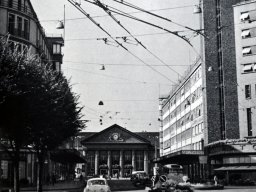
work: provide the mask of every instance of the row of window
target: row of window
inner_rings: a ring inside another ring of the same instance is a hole
[[[179,114],[180,114],[181,111],[183,111],[192,104],[198,99],[202,96],[202,90],[201,86],[197,89],[186,99],[178,106],[177,105],[176,109],[171,112],[163,121],[163,125],[167,124],[170,121],[174,118]]]
[[[164,115],[173,105],[175,105],[177,100],[181,98],[181,96],[184,96],[186,92],[188,92],[190,90],[191,86],[192,86],[200,79],[201,79],[202,74],[202,70],[200,66],[191,76],[186,82],[184,86],[169,100],[167,104],[166,103],[162,110],[162,111]]]
[[[236,164],[240,163],[238,164],[243,163],[256,163],[256,156],[247,156],[243,157],[229,157],[223,158],[223,164]]]
[[[12,35],[14,35],[23,38],[27,40],[29,40],[30,29],[29,26],[29,20],[24,18],[25,17],[18,16],[14,14],[9,14],[8,17],[8,32]]]
[[[169,152],[173,152],[179,150],[203,150],[203,144],[204,146],[203,142],[204,142],[202,139],[201,141],[186,145],[172,150]],[[164,149],[170,148],[170,146],[165,148]],[[167,152],[166,154],[168,154]]]
[[[195,136],[202,133],[204,129],[203,127],[203,123],[200,123],[198,124],[193,127],[186,130],[181,133],[180,133],[168,140],[167,140],[163,143],[163,147],[164,149],[169,148],[177,143],[179,143],[193,137],[194,136]],[[199,149],[194,149],[197,150],[201,150],[201,148]]]
[[[175,131],[176,129],[181,127],[187,123],[194,120],[195,119],[201,116],[202,116],[202,104],[200,105],[191,111],[189,112],[177,121],[175,122],[166,129],[163,131],[163,135],[164,137],[170,133],[171,133],[171,136]]]
[[[2,6],[9,7],[9,8],[17,10],[27,14],[31,16],[34,16],[31,9],[29,8],[29,4],[27,0],[0,0],[0,6]]]
[[[256,10],[252,10],[250,11],[242,12],[240,16],[240,20],[243,22],[248,21],[252,21],[256,20]]]

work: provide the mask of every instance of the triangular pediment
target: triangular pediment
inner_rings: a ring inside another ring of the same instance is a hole
[[[95,134],[90,137],[89,137],[82,141],[83,144],[90,143],[114,143],[133,144],[141,144],[145,143],[146,144],[150,144],[150,142],[146,139],[116,124],[113,125],[107,128],[102,131]]]

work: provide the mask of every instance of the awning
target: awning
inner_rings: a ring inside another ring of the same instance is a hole
[[[219,168],[213,169],[216,171],[252,171],[256,170],[256,166],[224,166]]]
[[[242,51],[243,55],[251,53],[251,48],[249,47],[246,47],[245,49],[244,47]]]
[[[248,12],[244,12],[246,13],[242,13],[240,17],[240,20],[244,21],[249,19],[249,17],[250,17]]]
[[[252,65],[251,64],[249,65],[245,65],[244,64],[243,71],[247,72],[245,71],[252,71]]]
[[[53,152],[51,152],[51,159],[56,162],[63,163],[86,163],[86,161],[84,157],[76,150],[72,149],[73,150],[64,149],[61,149],[57,150]]]
[[[243,31],[242,31],[241,35],[243,38],[251,36],[250,35],[250,30],[245,30]]]

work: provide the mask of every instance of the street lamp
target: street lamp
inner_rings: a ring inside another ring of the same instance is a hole
[[[103,101],[99,101],[98,105],[103,106],[104,105]]]

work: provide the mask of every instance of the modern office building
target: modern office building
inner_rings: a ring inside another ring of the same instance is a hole
[[[235,183],[246,178],[253,180],[256,172],[255,155],[254,144],[255,146],[255,119],[254,110],[255,102],[255,84],[256,80],[255,71],[254,46],[253,42],[256,11],[255,1],[229,0],[203,0],[201,6],[203,13],[203,26],[206,37],[204,40],[204,51],[201,62],[195,65],[180,84],[172,91],[168,97],[161,99],[160,110],[161,123],[160,130],[160,158],[156,161],[164,164],[175,163],[183,164],[185,174],[186,173],[193,182],[197,179],[207,179],[211,176],[218,175],[228,183]]]
[[[54,70],[60,71],[61,69],[62,59],[63,55],[62,54],[61,49],[64,44],[64,40],[61,35],[47,37],[44,30],[39,21],[30,1],[28,0],[0,0],[0,37],[9,37],[9,42],[11,47],[17,46],[19,50],[35,56],[44,64],[50,64]],[[21,154],[20,169],[20,180],[26,180],[30,183],[35,183],[36,179],[36,155],[27,148],[22,150]],[[9,183],[13,182],[13,167],[11,159],[7,153],[0,147],[0,159],[1,179],[5,182]],[[6,141],[1,140],[2,143]],[[46,164],[48,167],[48,162]]]

